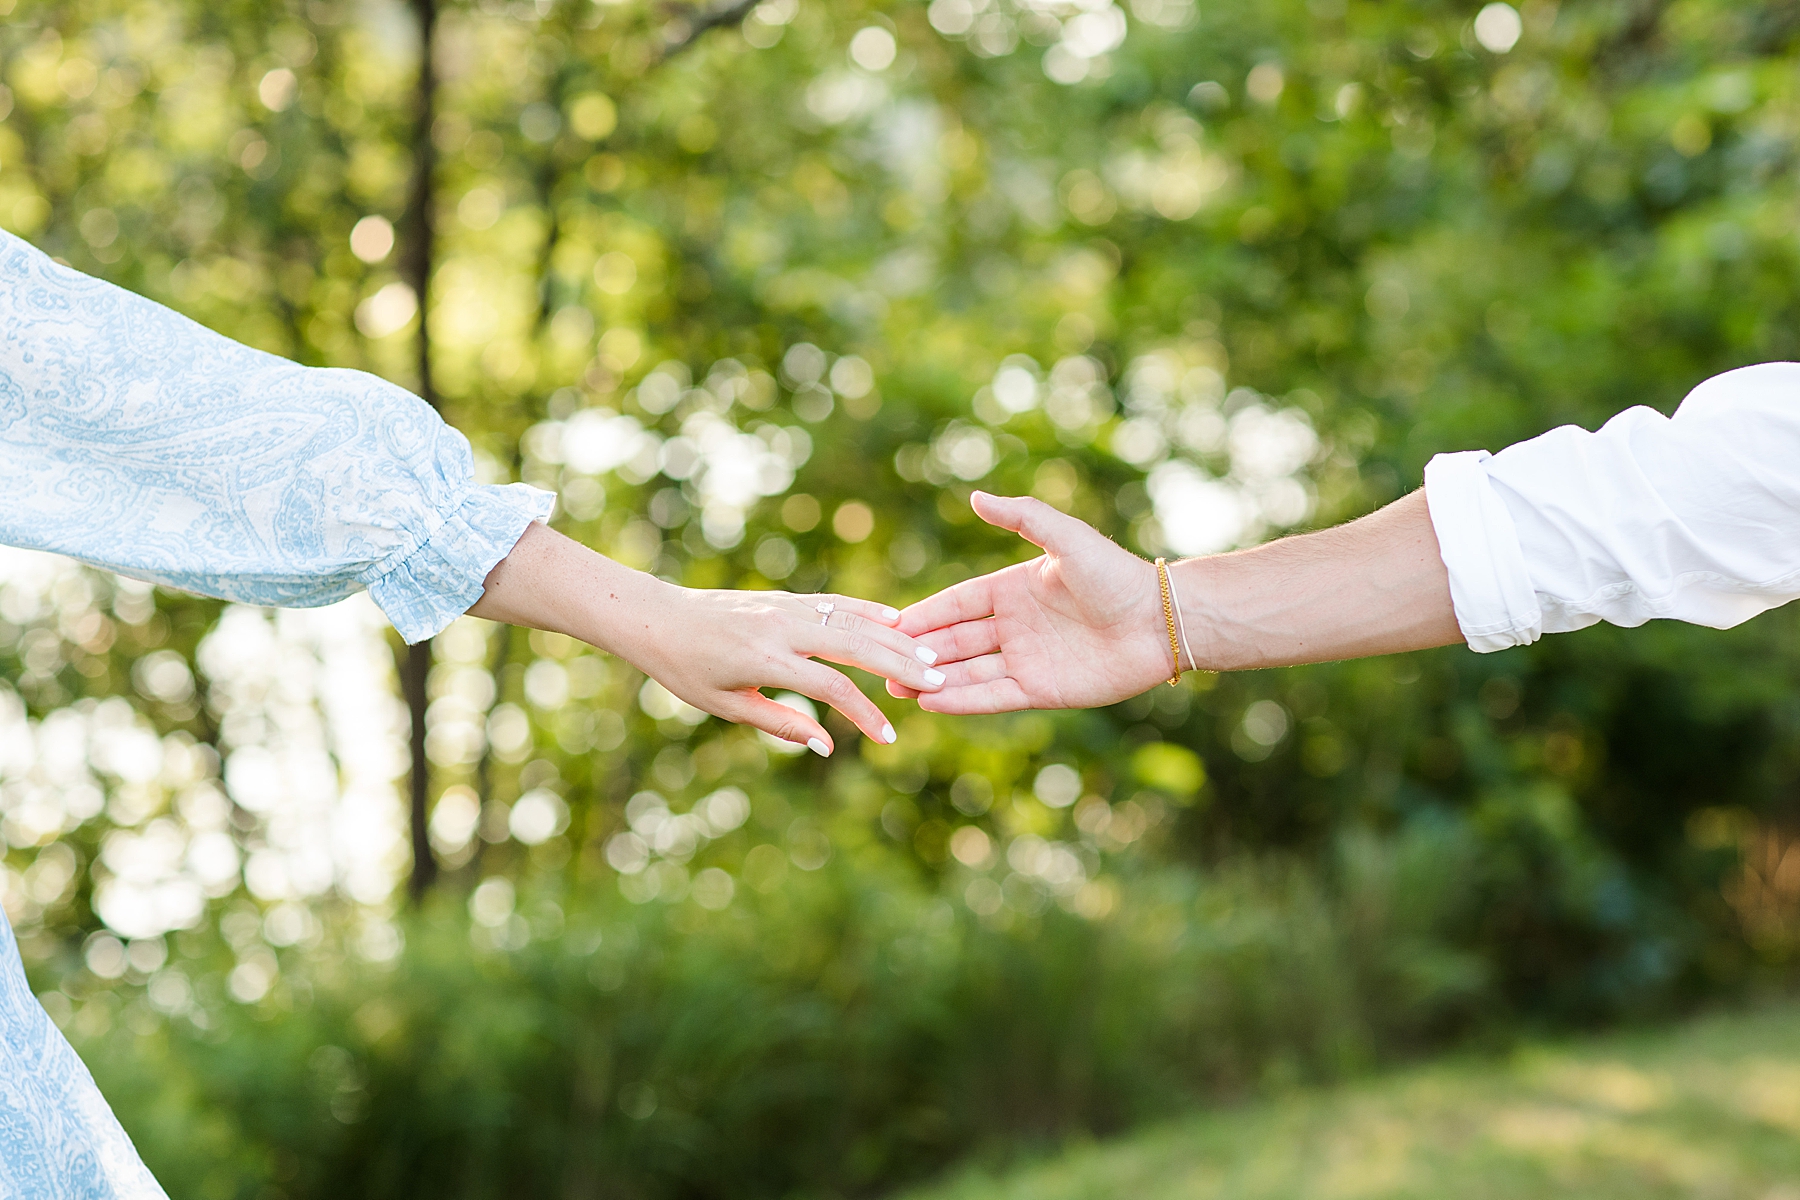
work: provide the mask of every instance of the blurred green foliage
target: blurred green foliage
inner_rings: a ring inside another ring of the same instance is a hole
[[[865,1193],[995,1144],[1119,1126],[1166,1104],[1520,1028],[1657,1012],[1788,970],[1800,936],[1800,629],[1781,611],[1735,631],[1593,629],[1488,658],[1463,651],[1190,681],[1099,712],[940,721],[888,700],[900,743],[872,747],[839,722],[834,759],[792,758],[565,639],[461,621],[438,640],[429,723],[441,884],[420,916],[398,915],[399,859],[347,868],[330,840],[304,843],[256,784],[274,760],[349,817],[393,800],[355,787],[331,680],[379,690],[392,680],[321,633],[79,571],[10,562],[0,598],[6,904],[47,1004],[89,1053],[171,1191],[203,1195],[529,1191],[683,1196]],[[1148,553],[1225,547],[1366,512],[1412,486],[1431,453],[1502,443],[1644,402],[1668,410],[1702,377],[1796,352],[1795,21],[1785,6],[1534,0],[1520,8],[1349,0],[1239,4],[818,4],[771,0],[704,31],[699,8],[542,0],[444,5],[438,23],[437,258],[427,312],[439,392],[487,476],[558,488],[560,528],[625,561],[696,586],[823,588],[902,602],[1023,555],[968,513],[970,487],[1036,494]],[[399,269],[418,40],[399,3],[0,2],[0,222],[61,257],[274,353],[411,380],[420,315]]]
[[[472,951],[464,924],[446,917],[412,926],[406,953],[384,968],[323,948],[306,966],[304,992],[277,1015],[233,1005],[209,1031],[172,1021],[143,1036],[120,1027],[82,1046],[172,1195],[248,1195],[263,1180],[296,1195],[844,1195],[886,1190],[974,1150],[1000,1158],[1076,1127],[1103,1133],[1158,1115],[1197,1093],[1354,1069],[1426,1013],[1466,1003],[1479,986],[1479,964],[1426,956],[1405,940],[1430,934],[1430,918],[1364,895],[1353,928],[1303,870],[1241,865],[1203,882],[1157,875],[1125,887],[1125,919],[1095,922],[1055,912],[1001,929],[892,875],[872,856],[744,895],[725,912],[594,897],[523,896],[518,912],[535,936],[514,952]]]

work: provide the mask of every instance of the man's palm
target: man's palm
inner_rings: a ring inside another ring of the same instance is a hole
[[[1143,691],[1167,670],[1167,655],[1156,638],[1160,615],[1155,569],[1079,521],[1035,500],[999,498],[976,492],[973,503],[983,520],[1019,533],[1045,550],[1044,556],[952,587],[907,609],[899,627],[937,651],[949,682],[943,690],[918,697],[924,709],[949,713],[999,712],[1027,708],[1076,708],[1110,704]],[[894,694],[911,694],[890,684]]]

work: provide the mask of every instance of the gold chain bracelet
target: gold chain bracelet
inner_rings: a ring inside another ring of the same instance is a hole
[[[1171,687],[1179,685],[1182,672],[1180,651],[1174,607],[1171,596],[1171,588],[1167,564],[1165,558],[1159,557],[1154,561],[1159,577],[1162,605],[1167,626],[1173,663],[1173,673],[1168,682]]]

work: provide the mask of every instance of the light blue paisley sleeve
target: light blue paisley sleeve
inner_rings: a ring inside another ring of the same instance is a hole
[[[434,635],[481,597],[485,577],[533,521],[547,519],[555,497],[526,485],[478,486],[468,442],[417,397],[374,376],[350,370],[306,368],[234,342],[148,300],[57,264],[21,240],[0,231],[0,542],[59,553],[174,588],[261,605],[301,608],[326,604],[366,588],[409,644]]]
[[[165,1194],[145,1167],[80,1059],[29,990],[12,930],[0,914],[0,1200],[166,1200]]]

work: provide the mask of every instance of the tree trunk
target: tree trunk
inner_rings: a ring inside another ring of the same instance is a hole
[[[435,259],[434,212],[435,147],[432,139],[437,85],[433,49],[438,0],[409,0],[418,23],[420,51],[412,142],[413,171],[403,226],[402,273],[416,295],[419,317],[416,372],[417,393],[436,410],[439,406],[431,369],[431,347],[428,323],[430,283]],[[433,660],[429,641],[408,647],[401,671],[402,692],[409,710],[411,767],[409,817],[413,860],[408,893],[415,903],[420,901],[439,873],[428,836],[430,769],[425,747],[427,694],[426,685]]]
[[[412,856],[412,867],[408,889],[410,898],[417,904],[437,877],[438,868],[428,836],[429,764],[425,751],[427,694],[425,685],[433,663],[429,641],[406,647],[401,667],[401,689],[409,711],[411,764],[409,816]]]

